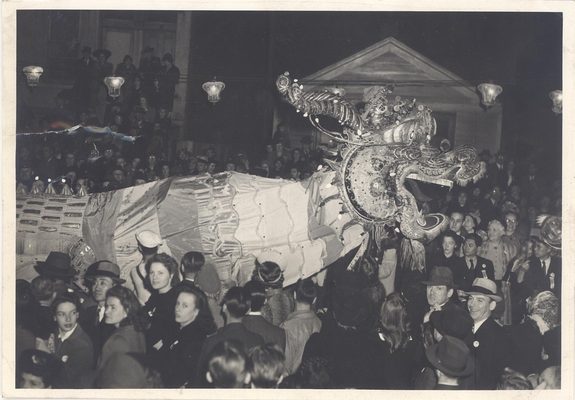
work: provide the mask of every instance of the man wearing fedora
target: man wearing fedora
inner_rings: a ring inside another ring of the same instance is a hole
[[[51,280],[56,294],[58,296],[73,295],[77,296],[83,305],[86,296],[83,291],[72,283],[72,280],[77,273],[71,264],[71,259],[69,255],[61,252],[54,251],[49,253],[49,254],[45,261],[37,263],[34,268],[40,276]]]
[[[94,263],[88,267],[84,278],[91,290],[91,295],[96,305],[87,308],[81,315],[80,323],[82,327],[90,337],[94,346],[95,361],[99,358],[102,346],[114,331],[114,326],[105,323],[104,318],[106,294],[109,289],[117,285],[122,285],[125,281],[120,278],[120,268],[115,264],[106,260],[102,260]]]
[[[470,350],[472,349],[473,334],[472,330],[473,322],[467,310],[459,307],[447,307],[446,309],[435,311],[430,314],[430,325],[433,330],[433,335],[435,342],[428,347],[429,348],[442,341],[443,337],[449,337],[456,338],[465,343]],[[425,367],[416,377],[414,383],[414,389],[421,390],[429,390],[435,388],[438,382],[437,375],[433,369],[429,367]],[[460,389],[473,389],[473,377],[471,375],[460,378],[458,382]]]
[[[437,383],[434,388],[436,390],[454,390],[463,389],[460,385],[459,380],[472,374],[474,370],[474,365],[473,358],[469,349],[463,341],[457,338],[446,335],[438,342],[427,348],[425,352],[427,359],[434,368],[437,379]]]
[[[495,282],[486,278],[476,278],[470,290],[466,292],[468,296],[467,305],[470,315],[473,320],[473,351],[476,364],[474,377],[476,389],[494,390],[508,362],[508,348],[507,337],[502,327],[491,316],[496,306],[502,299],[497,293],[497,287]]]
[[[454,283],[453,274],[450,268],[445,266],[437,266],[432,269],[428,280],[422,282],[426,287],[426,294],[428,303],[430,308],[424,317],[423,323],[425,324],[429,322],[429,318],[432,312],[457,307],[459,307],[453,299],[452,297],[454,293]]]

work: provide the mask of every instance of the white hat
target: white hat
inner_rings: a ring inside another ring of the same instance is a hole
[[[148,230],[144,230],[136,234],[136,238],[139,244],[147,248],[153,248],[158,246],[162,244],[162,240],[160,236],[154,232]]]

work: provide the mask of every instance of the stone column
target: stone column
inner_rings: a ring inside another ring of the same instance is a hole
[[[192,13],[189,11],[182,11],[177,13],[177,18],[176,33],[174,62],[180,71],[180,79],[175,89],[175,97],[173,107],[173,111],[172,120],[175,125],[179,127],[178,138],[182,138],[182,131],[185,120],[185,110],[188,93],[188,76],[190,56],[191,26]]]
[[[90,46],[94,52],[101,44],[100,17],[100,11],[84,11],[80,13],[80,17],[79,32],[78,39],[81,45],[81,47],[86,46]]]

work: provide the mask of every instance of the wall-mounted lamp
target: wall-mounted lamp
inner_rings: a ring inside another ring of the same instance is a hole
[[[489,83],[483,83],[479,85],[478,84],[477,88],[481,95],[481,102],[486,108],[490,107],[494,105],[499,94],[501,94],[503,90],[501,86],[495,84]]]
[[[205,82],[202,86],[203,90],[207,93],[208,97],[208,101],[214,104],[220,101],[220,93],[224,90],[225,86],[224,82],[218,81],[214,77],[213,81]]]
[[[553,103],[552,111],[557,114],[561,114],[562,112],[562,90],[554,90],[549,93],[549,96]]]
[[[26,77],[27,81],[27,85],[30,87],[34,87],[38,85],[40,77],[43,73],[43,68],[39,66],[35,66],[31,65],[33,66],[27,66],[23,68],[23,71]]]
[[[109,77],[104,78],[104,82],[108,89],[108,95],[113,98],[116,98],[120,96],[120,94],[121,88],[125,81],[124,78],[120,77],[111,76]]]

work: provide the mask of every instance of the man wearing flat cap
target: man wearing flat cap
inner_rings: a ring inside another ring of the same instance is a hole
[[[497,293],[497,287],[495,282],[486,278],[476,278],[470,290],[465,292],[468,296],[467,305],[470,315],[473,320],[473,351],[476,364],[474,377],[475,389],[494,390],[508,362],[508,351],[509,347],[504,330],[491,316],[496,306],[502,299]]]
[[[108,289],[126,282],[120,278],[120,269],[118,265],[106,260],[102,260],[96,262],[88,267],[84,278],[91,291],[91,296],[97,305],[87,308],[85,312],[81,314],[80,323],[82,327],[90,337],[94,346],[94,350],[95,360],[97,360],[101,351],[102,347],[105,342],[114,331],[114,326],[105,323],[104,317],[106,296]]]

